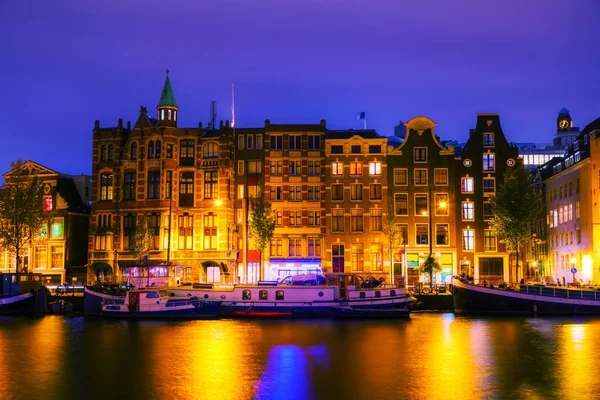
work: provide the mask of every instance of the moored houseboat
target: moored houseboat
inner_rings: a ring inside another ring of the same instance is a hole
[[[482,286],[469,283],[454,276],[453,281],[453,301],[455,313],[490,315],[496,314],[503,315],[573,315],[577,314],[600,315],[600,292],[594,288],[570,288],[551,286],[521,284],[518,288],[500,288],[492,286]]]
[[[33,273],[0,273],[0,314],[14,314],[40,311],[45,313],[47,305],[47,290],[42,286],[41,274]]]
[[[181,296],[190,295],[211,301],[222,301],[221,315],[236,317],[303,317],[326,316],[335,317],[341,314],[340,307],[346,307],[350,310],[362,310],[362,315],[369,315],[368,310],[396,310],[395,315],[399,317],[408,317],[411,305],[415,302],[414,297],[406,294],[404,288],[396,287],[366,287],[355,280],[355,274],[326,274],[324,277],[320,276],[303,280],[301,285],[295,284],[292,280],[289,284],[283,285],[276,283],[261,282],[257,285],[239,285],[225,289],[220,287],[190,288],[181,287],[170,290],[174,293]],[[391,315],[394,311],[386,313],[386,318]],[[370,313],[375,315],[377,311]]]

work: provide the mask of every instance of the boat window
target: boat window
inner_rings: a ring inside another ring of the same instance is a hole
[[[359,295],[360,298],[366,298],[366,293],[364,292],[360,292]]]
[[[204,298],[207,299],[209,298],[209,295],[208,294],[204,294]]]
[[[375,291],[375,297],[381,297],[381,292],[379,291]]]
[[[395,290],[391,290],[390,292],[390,296],[396,296],[396,291]]]
[[[149,292],[146,294],[146,298],[158,298],[160,297],[158,293],[159,292]]]
[[[259,299],[262,300],[268,300],[268,291],[266,290],[261,290],[259,293]]]
[[[277,290],[276,293],[276,300],[284,300],[284,291],[282,290]]]
[[[319,292],[318,295],[319,297],[323,297],[324,293],[323,295],[323,292]]]
[[[159,293],[160,297],[170,297],[168,292],[165,290],[161,290],[157,293]]]
[[[242,293],[242,299],[245,300],[250,300],[251,298],[251,291],[249,290],[244,290]]]

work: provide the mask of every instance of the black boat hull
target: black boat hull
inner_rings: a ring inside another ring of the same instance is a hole
[[[467,284],[455,279],[453,283],[453,301],[455,313],[487,315],[600,315],[600,300],[554,297],[531,294],[515,291],[486,288]],[[573,294],[582,291],[572,291]]]

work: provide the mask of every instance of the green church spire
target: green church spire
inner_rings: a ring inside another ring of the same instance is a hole
[[[169,70],[167,68],[166,72],[167,76],[164,84],[159,103],[157,107],[171,107],[178,108],[175,99],[173,92],[168,74],[169,74]]]

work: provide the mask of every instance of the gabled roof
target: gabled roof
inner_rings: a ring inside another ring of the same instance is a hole
[[[32,161],[27,161],[22,163],[20,169],[23,170],[27,170],[30,175],[35,175],[40,177],[47,176],[58,176],[57,172],[46,167],[40,164],[36,163]],[[16,172],[16,168],[15,168],[4,174],[5,178],[9,177]]]
[[[172,107],[176,108],[178,107],[176,103],[175,99],[168,74],[169,74],[169,70],[167,68],[166,72],[167,76],[164,84],[158,106],[156,107]]]
[[[157,120],[151,117],[147,117],[147,111],[146,107],[142,106],[140,108],[140,114],[135,124],[134,125],[134,129],[145,128],[151,128],[156,126],[157,124]]]

